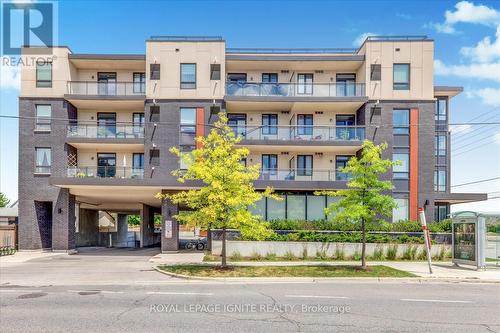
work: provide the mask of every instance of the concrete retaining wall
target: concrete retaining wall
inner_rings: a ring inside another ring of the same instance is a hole
[[[311,242],[294,242],[272,241],[227,241],[227,255],[230,256],[235,252],[239,252],[240,255],[246,257],[258,254],[264,256],[269,253],[274,254],[279,257],[283,257],[287,253],[292,253],[297,257],[302,257],[304,252],[307,251],[307,256],[315,257],[317,252],[326,253],[327,256],[334,256],[336,249],[343,250],[345,258],[353,257],[355,252],[361,253],[361,243],[333,243]],[[367,256],[372,256],[375,250],[381,248],[386,255],[388,248],[393,244],[386,244],[366,243]],[[425,249],[425,245],[421,244],[397,244],[397,257],[401,257],[405,251],[410,246],[418,246],[417,255]],[[452,249],[449,245],[440,245],[432,245],[431,251],[432,255],[438,255],[443,248],[447,252]],[[222,241],[212,241],[212,255],[218,255],[221,253]]]

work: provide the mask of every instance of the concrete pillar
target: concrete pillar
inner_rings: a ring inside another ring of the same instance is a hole
[[[76,247],[89,246],[99,246],[99,224],[98,211],[96,210],[86,209],[80,208],[79,216],[78,231],[75,235],[75,239]]]
[[[143,204],[141,211],[140,237],[140,247],[146,247],[154,244],[154,212],[153,207],[149,206],[150,205]]]
[[[161,244],[161,248],[162,252],[177,251],[179,250],[179,230],[178,221],[172,216],[178,214],[178,209],[177,205],[173,204],[169,199],[163,199],[162,204],[162,227]],[[166,221],[171,221],[171,237],[167,238],[166,235]]]
[[[126,247],[128,246],[127,242],[128,234],[128,216],[124,214],[117,214],[117,232],[113,234],[113,246],[116,247]]]

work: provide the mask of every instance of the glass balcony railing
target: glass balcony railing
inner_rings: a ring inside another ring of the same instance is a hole
[[[88,167],[68,167],[67,172],[67,177],[74,178],[106,178],[129,179],[144,179],[144,169],[142,168],[125,167],[109,166],[90,166]]]
[[[231,126],[235,134],[246,140],[273,140],[294,141],[298,142],[303,141],[333,142],[338,141],[361,141],[365,139],[365,127],[359,126],[303,126],[299,125],[293,126],[272,126]]]
[[[260,175],[259,180],[266,180],[273,181],[271,180],[284,181],[335,181],[335,172],[331,170],[305,169],[262,169]]]
[[[82,124],[77,124],[75,125],[68,125],[67,130],[67,136],[74,138],[122,138],[126,139],[139,138],[144,138],[144,125],[116,124],[112,125]]]
[[[86,81],[68,81],[67,85],[68,91],[67,93],[71,95],[108,96],[138,96],[145,95],[145,82],[108,82]]]
[[[238,82],[231,82],[226,84],[226,95],[231,96],[264,96],[293,97],[360,97],[365,96],[365,83],[260,83]]]

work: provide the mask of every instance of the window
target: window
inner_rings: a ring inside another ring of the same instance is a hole
[[[116,120],[116,113],[110,112],[98,112],[97,114],[98,134],[97,132],[98,137],[116,137],[117,135]]]
[[[438,167],[434,172],[434,188],[435,192],[445,192],[446,190],[446,170],[447,169]]]
[[[145,73],[133,73],[133,92],[136,93],[144,94],[145,92]]]
[[[117,91],[117,73],[115,72],[99,72],[97,73],[98,79],[98,94],[101,95],[112,95],[110,96],[116,95]]]
[[[307,215],[306,219],[311,221],[314,220],[320,220],[325,218],[325,212],[324,212],[326,201],[324,196],[307,195],[306,199],[307,203]]]
[[[297,122],[298,128],[297,127],[298,132],[298,135],[312,135],[313,133],[313,115],[306,115],[302,114],[297,116]]]
[[[180,147],[180,150],[182,154],[189,154],[194,150],[197,148],[193,145],[184,145]],[[179,169],[182,170],[187,170],[189,165],[181,158],[179,160]]]
[[[50,62],[41,62],[36,64],[36,87],[52,87],[52,63]]]
[[[35,173],[44,174],[50,174],[51,170],[51,148],[35,148],[36,157],[35,164]]]
[[[337,74],[336,77],[336,96],[344,97],[345,96],[355,96],[355,87],[356,75],[354,74]]]
[[[408,199],[402,198],[396,198],[393,200],[395,200],[397,207],[393,208],[392,220],[393,222],[397,222],[403,220],[408,220],[409,216],[409,208]]]
[[[408,64],[394,64],[393,67],[393,89],[396,90],[409,90],[410,88],[410,65]]]
[[[393,161],[399,161],[399,165],[394,165],[393,168],[393,178],[396,179],[407,179],[409,176],[409,154],[407,153],[394,153],[393,156]]]
[[[276,73],[262,73],[262,83],[277,83],[278,81],[278,74]]]
[[[180,108],[180,142],[182,146],[186,144],[191,145],[195,145],[196,125],[196,108]]]
[[[160,64],[150,64],[150,79],[153,80],[160,80]]]
[[[440,134],[435,136],[435,156],[446,156],[447,149],[446,145],[447,141],[447,136],[443,134]]]
[[[371,72],[370,79],[373,81],[380,81],[381,79],[381,64],[371,64]]]
[[[180,88],[183,89],[195,89],[196,87],[196,64],[192,63],[188,64],[180,64],[180,73],[181,71],[180,77],[181,81],[180,84]]]
[[[262,117],[262,134],[265,135],[277,135],[278,133],[278,128],[277,126],[278,122],[278,118],[277,114],[263,114]]]
[[[265,174],[272,175],[276,175],[278,166],[277,163],[277,155],[273,154],[263,154],[262,157],[262,173]]]
[[[210,80],[220,80],[221,76],[221,65],[219,64],[211,64],[210,67]]]
[[[142,178],[144,173],[144,154],[142,153],[133,153],[133,160],[132,169],[133,167],[132,174],[132,178]]]
[[[409,133],[409,110],[407,109],[394,109],[393,112],[393,133],[396,134],[408,135]]]
[[[160,162],[160,150],[158,149],[151,149],[150,152],[150,160],[149,162],[151,166],[159,166]]]
[[[435,120],[445,122],[447,119],[447,102],[448,102],[447,98],[438,98],[436,102],[435,116]]]
[[[97,156],[97,176],[100,177],[115,177],[116,175],[116,153],[98,153]],[[120,171],[120,175],[122,174]]]
[[[286,196],[284,195],[277,195],[283,199],[279,201],[271,198],[268,198],[267,203],[267,220],[284,219],[286,218]]]
[[[150,121],[153,122],[159,122],[160,120],[160,106],[156,106],[150,106]]]
[[[228,126],[233,129],[234,132],[236,136],[238,136],[245,137],[246,133],[246,114],[228,114]]]
[[[139,130],[141,130],[142,126],[143,128],[145,123],[144,113],[133,113],[133,126]]]
[[[297,175],[300,176],[311,176],[312,178],[313,172],[313,155],[297,155]]]
[[[343,168],[347,166],[349,160],[352,156],[337,155],[336,157],[335,166],[335,179],[338,180],[346,181],[350,179],[351,178],[351,174],[343,171]]]
[[[435,215],[434,220],[435,222],[439,222],[448,218],[449,214],[449,205],[444,203],[436,203],[435,206]]]
[[[36,111],[36,121],[35,130],[38,131],[50,131],[51,129],[51,105],[35,105]]]
[[[336,139],[339,140],[347,140],[354,139],[356,136],[356,128],[354,127],[350,127],[355,125],[355,115],[336,115]]]
[[[306,206],[305,208],[306,202],[305,204],[306,196],[304,195],[288,195],[286,196],[287,208],[287,219],[305,220],[306,216]]]
[[[247,74],[245,73],[228,73],[227,78],[228,83],[246,83],[247,79]]]
[[[297,85],[297,94],[305,94],[312,95],[313,91],[313,74],[298,74],[297,79],[298,84]]]

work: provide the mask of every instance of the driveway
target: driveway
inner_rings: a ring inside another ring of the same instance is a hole
[[[0,261],[0,286],[12,285],[25,286],[87,285],[147,285],[172,279],[153,270],[150,258],[160,253],[159,248],[132,249],[128,248],[121,249],[107,248],[79,248],[78,254],[72,255],[52,253],[36,253],[22,252],[12,256],[3,257]]]

